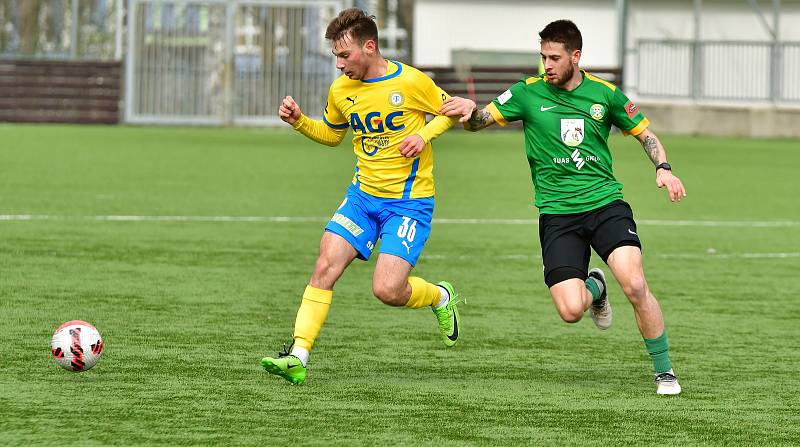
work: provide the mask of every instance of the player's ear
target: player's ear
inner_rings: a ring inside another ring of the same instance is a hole
[[[364,50],[369,54],[373,54],[377,52],[377,43],[375,40],[371,39],[366,39],[363,45]]]
[[[572,63],[574,64],[578,64],[581,56],[581,50],[574,50],[572,57]]]

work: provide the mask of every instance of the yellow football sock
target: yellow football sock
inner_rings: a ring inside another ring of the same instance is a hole
[[[295,346],[303,348],[310,351],[327,317],[332,300],[333,290],[318,289],[308,284],[304,292],[302,302],[297,314],[294,331]]]
[[[423,279],[418,277],[409,277],[408,281],[411,286],[411,295],[405,306],[409,308],[420,308],[437,304],[441,299],[441,291],[436,285],[429,283]]]

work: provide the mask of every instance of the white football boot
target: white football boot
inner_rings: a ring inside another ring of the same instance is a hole
[[[656,374],[655,379],[657,386],[657,394],[662,395],[677,395],[681,393],[682,389],[672,369],[668,371]]]

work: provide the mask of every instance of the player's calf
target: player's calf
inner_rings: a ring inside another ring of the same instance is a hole
[[[410,292],[407,288],[408,281],[404,280],[402,286],[395,285],[385,282],[373,282],[373,295],[386,305],[397,307],[404,306],[407,302],[409,298]]]

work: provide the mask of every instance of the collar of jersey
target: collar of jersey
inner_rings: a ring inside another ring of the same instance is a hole
[[[396,65],[396,70],[393,72],[377,78],[367,79],[361,81],[367,83],[373,83],[382,81],[387,80],[393,78],[397,76],[401,73],[402,69],[402,65],[398,62],[393,60],[388,61]]]

